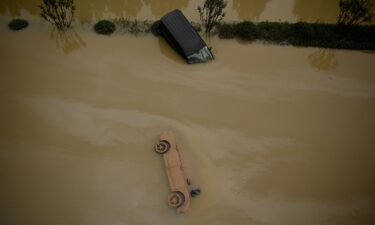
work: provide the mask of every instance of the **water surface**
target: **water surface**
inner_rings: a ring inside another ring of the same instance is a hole
[[[217,59],[211,63],[188,66],[165,42],[150,35],[136,37],[117,34],[108,37],[97,35],[89,28],[76,27],[62,36],[37,18],[31,17],[31,27],[19,32],[9,32],[6,26],[11,15],[4,13],[0,19],[0,224],[58,225],[77,224],[147,225],[170,224],[239,224],[270,225],[375,224],[375,184],[373,176],[375,169],[375,82],[374,71],[375,59],[372,52],[348,51],[274,46],[213,38],[207,41],[214,49]],[[165,204],[168,188],[162,160],[151,148],[159,133],[166,129],[174,130],[187,156],[192,183],[202,188],[202,195],[194,199],[187,215],[178,215]],[[162,14],[163,5],[149,2],[154,16]],[[181,1],[166,6],[187,8],[193,3]],[[17,1],[12,10],[17,14],[17,4],[27,7],[31,1]],[[130,6],[141,8],[135,1]]]
[[[315,22],[336,23],[339,12],[339,0],[317,0],[313,1],[307,0],[227,0],[228,5],[225,10],[226,14],[225,21],[249,20],[254,21],[287,21],[291,22],[302,21]],[[78,21],[84,22],[106,18],[114,18],[121,17],[141,19],[142,20],[147,19],[156,20],[168,12],[177,8],[183,11],[188,18],[193,21],[199,21],[199,15],[197,9],[197,5],[203,5],[204,0],[124,0],[120,1],[108,0],[75,0],[77,12]],[[0,5],[0,13],[7,12],[15,17],[26,14],[39,15],[39,10],[40,0],[1,0]],[[372,9],[373,14],[375,14],[375,5]]]

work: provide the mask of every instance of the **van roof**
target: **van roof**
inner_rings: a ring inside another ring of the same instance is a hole
[[[186,57],[191,55],[202,49],[206,44],[187,19],[180,10],[177,9],[170,12],[161,18],[161,22],[164,26],[169,32],[172,37],[180,47]]]

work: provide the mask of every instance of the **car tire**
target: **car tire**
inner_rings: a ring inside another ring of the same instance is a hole
[[[159,153],[160,154],[165,154],[170,149],[170,145],[168,141],[166,141],[162,140],[162,141],[157,142],[154,147],[155,152]]]
[[[184,195],[180,192],[173,192],[168,195],[168,204],[169,206],[174,208],[178,208],[184,204],[185,200],[185,199]]]

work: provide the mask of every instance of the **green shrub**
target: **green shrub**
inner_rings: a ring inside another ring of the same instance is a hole
[[[113,33],[116,29],[116,28],[115,24],[110,21],[106,20],[101,20],[94,25],[94,30],[99,34],[105,34],[107,35]]]
[[[312,46],[329,48],[332,47],[337,48],[337,44],[338,42],[342,37],[335,32],[335,26],[337,25],[331,24],[311,24],[312,27],[310,43],[312,44],[306,43]]]
[[[235,30],[235,25],[233,24],[229,24],[225,23],[223,24],[219,24],[217,27],[218,32],[218,36],[223,39],[227,39],[234,38],[236,33]]]
[[[347,40],[359,42],[374,42],[375,38],[375,26],[370,26],[366,25],[368,26],[338,26],[335,28],[335,32]]]
[[[361,25],[340,25],[332,24],[310,23],[301,22],[293,24],[288,23],[268,22],[263,22],[256,24],[249,22],[243,22],[236,24],[222,24],[218,26],[218,34],[220,38],[232,38],[236,37],[244,39],[253,40],[257,39],[278,44],[291,44],[297,46],[306,46],[326,48],[351,49],[360,49],[375,50],[375,25],[370,25],[365,26]]]
[[[288,40],[290,36],[290,24],[286,23],[268,22],[262,22],[257,25],[257,28],[258,38],[261,39],[272,42],[279,42]]]
[[[13,19],[8,25],[9,29],[16,31],[19,30],[26,28],[29,24],[28,21],[27,21],[23,19]]]
[[[258,37],[257,32],[256,26],[254,23],[246,21],[247,22],[242,22],[237,24],[235,27],[235,35],[239,37],[240,38],[248,40],[254,40]]]
[[[294,43],[298,43],[303,42],[301,43],[306,43],[311,42],[314,31],[313,27],[306,23],[301,22],[291,25],[291,33],[293,34],[291,38]]]

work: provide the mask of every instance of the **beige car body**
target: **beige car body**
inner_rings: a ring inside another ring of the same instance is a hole
[[[186,170],[186,166],[181,147],[176,142],[175,134],[171,131],[165,131],[159,136],[159,141],[167,141],[170,146],[169,150],[163,154],[165,165],[166,172],[168,179],[171,193],[176,192],[180,192],[184,197],[184,201],[182,205],[177,208],[177,212],[182,213],[186,212],[190,204],[190,196],[189,189],[190,181],[187,175]]]

